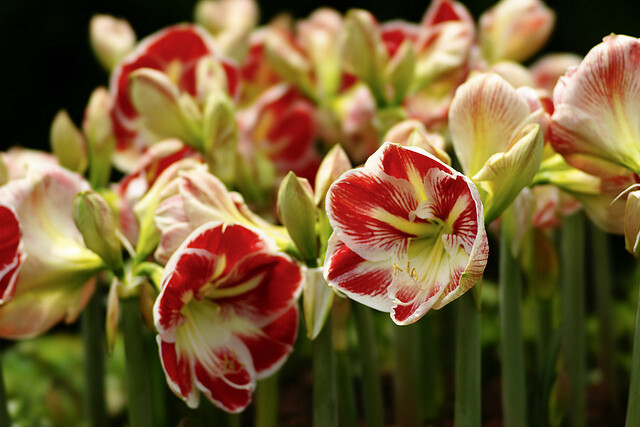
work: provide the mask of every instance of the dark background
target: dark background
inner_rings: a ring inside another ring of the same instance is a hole
[[[1,150],[17,145],[42,148],[48,148],[48,131],[51,120],[59,109],[66,108],[76,123],[80,122],[83,109],[92,90],[99,85],[107,85],[108,77],[95,60],[88,44],[88,25],[90,17],[96,13],[106,13],[125,18],[130,22],[140,39],[168,25],[191,20],[195,0],[176,0],[172,1],[152,0],[0,0],[0,101]],[[632,0],[595,1],[557,0],[546,3],[557,12],[556,28],[545,51],[569,51],[583,55],[606,35],[612,32],[640,36],[640,7]],[[288,11],[298,18],[304,17],[321,5],[331,6],[343,12],[352,7],[368,8],[380,21],[400,18],[415,22],[420,20],[429,3],[413,2],[405,0],[390,0],[367,2],[331,0],[323,3],[306,1],[284,1],[280,0],[261,3],[261,22],[266,22],[280,11]],[[495,2],[490,0],[464,1],[475,18]]]

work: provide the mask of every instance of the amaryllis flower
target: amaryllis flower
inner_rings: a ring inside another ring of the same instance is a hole
[[[294,87],[284,84],[280,84],[266,91],[246,110],[242,112],[238,119],[240,132],[240,138],[239,149],[246,158],[251,159],[256,150],[271,161],[281,176],[292,170],[296,175],[313,179],[320,160],[315,150],[316,126],[314,115],[314,106],[299,93]]]
[[[91,280],[105,265],[98,255],[88,249],[73,220],[72,207],[74,197],[78,192],[90,189],[89,185],[82,177],[59,167],[49,167],[41,171],[30,171],[25,178],[15,179],[0,188],[0,202],[9,206],[15,211],[22,231],[22,243],[25,257],[15,287],[12,291],[12,299],[0,306],[0,336],[7,338],[27,338],[43,333],[61,320],[71,322],[75,320],[88,301],[95,287],[95,282]],[[3,229],[9,225],[2,220]]]
[[[269,376],[279,368],[292,350],[297,331],[298,319],[297,301],[303,281],[301,268],[285,255],[276,253],[273,241],[261,232],[238,225],[229,225],[216,222],[206,224],[195,230],[170,259],[162,280],[162,289],[154,307],[154,320],[159,334],[157,338],[163,366],[171,389],[191,407],[198,407],[200,391],[216,405],[228,412],[236,413],[241,411],[249,404],[256,380]]]
[[[612,35],[604,38],[603,42],[592,49],[577,68],[570,69],[565,76],[560,79],[554,91],[555,110],[552,117],[551,132],[551,141],[555,150],[564,156],[568,163],[577,168],[592,174],[602,176],[614,176],[623,173],[622,169],[627,168],[636,173],[640,173],[640,100],[640,39],[619,35]]]
[[[0,303],[4,303],[12,298],[15,290],[15,284],[25,256],[22,243],[20,225],[15,212],[11,207],[4,205],[0,205]]]
[[[136,70],[144,68],[162,71],[179,90],[192,96],[196,96],[198,91],[196,71],[199,59],[210,58],[220,61],[225,73],[229,92],[233,95],[237,89],[238,80],[237,71],[231,62],[224,60],[217,55],[213,40],[209,34],[199,27],[192,25],[177,25],[163,30],[142,40],[134,51],[128,56],[114,69],[110,83],[110,90],[115,104],[112,114],[114,129],[117,139],[117,151],[116,162],[118,167],[130,170],[134,166],[125,160],[130,152],[142,152],[154,141],[148,132],[144,132],[139,113],[133,103],[129,89],[130,75]]]
[[[279,247],[285,247],[291,244],[291,240],[284,227],[271,224],[249,210],[242,196],[236,192],[229,192],[219,179],[202,168],[196,168],[182,172],[170,182],[160,196],[162,200],[155,211],[154,217],[155,225],[160,235],[160,241],[155,254],[156,260],[165,265],[171,256],[182,243],[195,229],[204,224],[214,221],[241,224],[250,227],[259,228],[275,239]]]
[[[327,213],[334,231],[329,243],[325,264],[325,277],[330,285],[355,300],[378,310],[390,312],[395,323],[403,325],[415,322],[431,308],[440,308],[464,293],[480,279],[487,261],[488,247],[482,207],[477,189],[470,180],[419,148],[404,147],[386,142],[361,168],[349,171],[333,184],[327,195]]]

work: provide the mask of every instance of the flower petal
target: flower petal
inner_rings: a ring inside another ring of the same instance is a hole
[[[526,123],[531,112],[527,103],[512,86],[496,74],[492,73],[476,75],[459,87],[453,99],[449,113],[450,127],[453,146],[465,174],[472,176],[484,167],[485,163],[493,154],[506,152],[514,136]]]
[[[365,260],[340,241],[335,233],[330,238],[326,258],[324,275],[328,284],[355,301],[384,312],[389,312],[393,304],[388,295],[388,289],[393,279],[391,266],[388,260],[377,262]]]
[[[15,285],[25,256],[21,239],[21,233],[19,221],[13,209],[4,205],[0,205],[0,304],[7,302],[13,297],[15,290]]]
[[[604,38],[603,42],[592,49],[577,68],[569,71],[560,81],[554,91],[554,102],[556,106],[552,119],[551,140],[555,150],[564,156],[570,164],[589,173],[597,175],[615,175],[621,173],[619,165],[630,169],[636,173],[640,172],[640,119],[640,72],[640,40],[628,36],[612,35]]]

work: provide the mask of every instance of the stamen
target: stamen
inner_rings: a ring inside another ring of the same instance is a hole
[[[640,183],[636,183],[631,185],[624,190],[617,196],[614,198],[610,204],[611,205],[617,201],[617,200],[633,190],[636,189],[640,188]]]

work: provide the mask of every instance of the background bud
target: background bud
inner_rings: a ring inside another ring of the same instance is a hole
[[[60,165],[74,172],[82,174],[86,171],[88,160],[87,148],[84,137],[78,128],[74,125],[67,112],[62,110],[55,116],[50,129],[50,142],[52,151],[59,161]]]
[[[311,187],[306,180],[298,178],[293,172],[289,172],[282,182],[278,192],[277,207],[279,216],[305,261],[314,261],[317,259],[318,247],[316,232],[317,215]]]
[[[111,71],[127,54],[133,50],[136,42],[136,36],[132,28],[126,20],[118,19],[109,15],[94,15],[91,20],[89,29],[91,46],[97,58],[101,64],[107,71]]]
[[[99,255],[109,268],[117,274],[122,273],[123,263],[121,246],[116,234],[116,227],[112,212],[106,201],[97,193],[93,191],[83,191],[76,195],[73,202],[73,220],[81,234],[87,248]]]

